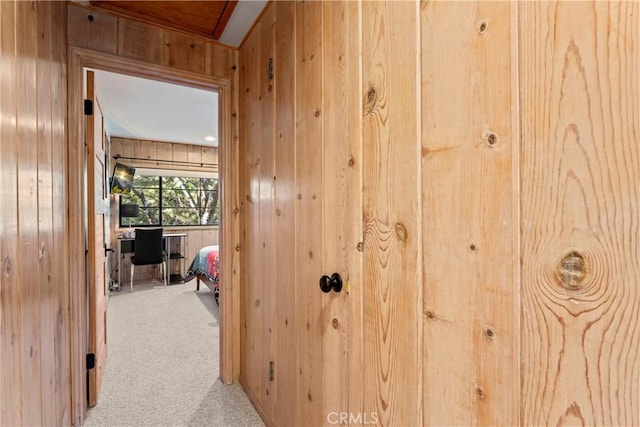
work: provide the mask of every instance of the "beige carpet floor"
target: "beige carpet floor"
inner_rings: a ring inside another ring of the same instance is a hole
[[[219,327],[218,309],[211,291],[204,285],[197,292],[194,280],[184,285],[172,285],[164,289],[159,283],[137,284],[132,294],[125,290],[110,293],[107,314],[108,360],[105,370],[103,383],[97,406],[89,410],[84,426],[260,426],[264,425],[239,384],[225,385],[219,380],[219,353],[218,349]]]

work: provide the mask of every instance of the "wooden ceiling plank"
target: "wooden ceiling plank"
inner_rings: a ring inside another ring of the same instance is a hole
[[[147,23],[185,32],[191,34],[202,36],[212,39],[214,30],[218,23],[223,22],[223,13],[229,8],[232,13],[235,3],[232,8],[227,5],[228,1],[119,1],[93,0],[89,3],[96,8]],[[229,20],[227,16],[225,23]]]

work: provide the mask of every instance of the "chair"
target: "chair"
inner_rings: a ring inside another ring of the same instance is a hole
[[[146,265],[153,265],[160,264],[165,289],[167,285],[167,271],[163,248],[163,228],[157,228],[155,229],[135,229],[134,256],[131,257],[131,266],[130,289],[132,293],[135,268],[135,266]]]

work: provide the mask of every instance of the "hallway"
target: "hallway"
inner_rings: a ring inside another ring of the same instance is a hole
[[[135,286],[133,294],[125,290],[111,293],[108,308],[108,361],[98,405],[89,411],[85,426],[254,426],[264,425],[239,384],[226,386],[218,379],[219,355],[217,342],[219,337],[218,310],[211,292],[205,285],[195,292],[195,280],[186,284],[170,286],[164,289],[157,282]]]

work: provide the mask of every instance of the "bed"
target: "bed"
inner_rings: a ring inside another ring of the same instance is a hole
[[[219,305],[219,246],[215,245],[216,246],[207,246],[200,249],[194,258],[185,276],[185,283],[195,278],[197,281],[197,290],[200,290],[200,281],[204,282],[213,292],[216,303]]]

